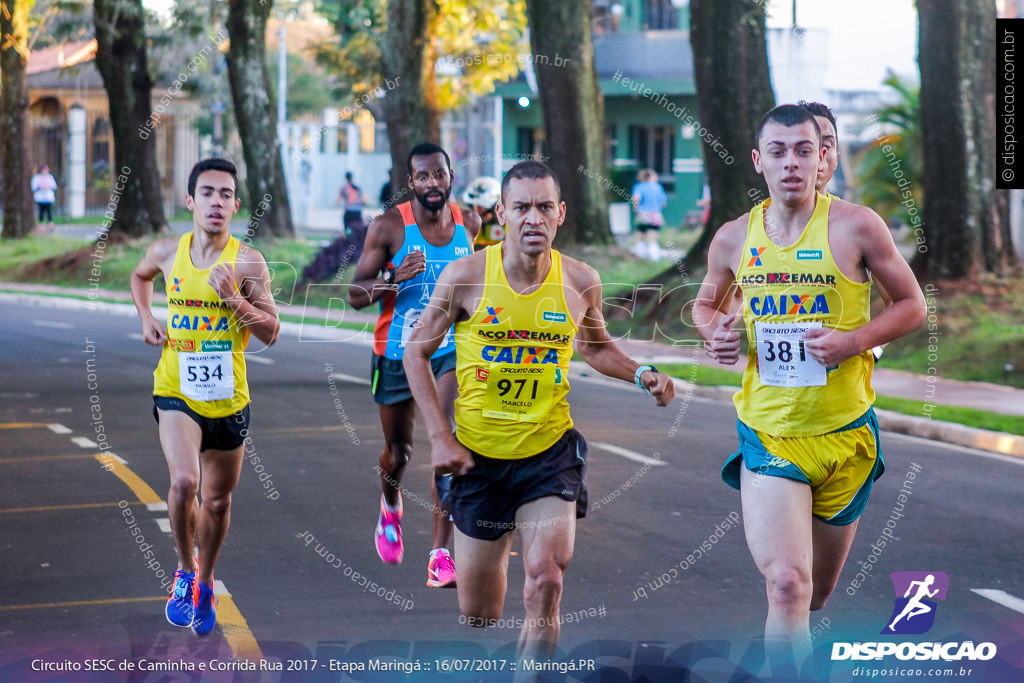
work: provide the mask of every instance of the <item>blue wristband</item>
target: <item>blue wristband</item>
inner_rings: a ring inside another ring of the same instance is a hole
[[[650,391],[641,383],[641,375],[646,371],[658,372],[657,371],[656,367],[649,365],[642,365],[637,368],[634,377],[634,381],[636,385],[649,395],[650,395]]]

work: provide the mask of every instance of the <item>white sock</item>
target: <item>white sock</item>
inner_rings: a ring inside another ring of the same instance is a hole
[[[443,551],[445,554],[450,555],[450,553],[447,548],[440,547],[442,548],[436,548],[430,551],[429,557],[432,559],[439,553]]]

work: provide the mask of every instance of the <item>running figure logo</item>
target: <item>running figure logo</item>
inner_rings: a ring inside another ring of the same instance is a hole
[[[934,622],[937,604],[933,599],[945,600],[949,582],[948,576],[941,572],[894,572],[890,576],[893,581],[896,599],[889,623],[881,634],[902,634],[906,635],[923,634],[931,628]]]

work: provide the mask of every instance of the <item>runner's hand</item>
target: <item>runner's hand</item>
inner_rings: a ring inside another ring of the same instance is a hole
[[[148,344],[161,347],[167,342],[167,336],[165,327],[163,323],[154,317],[150,316],[142,321],[142,333],[144,341]]]
[[[474,466],[470,453],[453,438],[449,443],[438,444],[432,447],[431,456],[433,468],[441,475],[451,474],[456,476],[464,474]]]
[[[856,347],[853,333],[849,331],[842,331],[832,328],[823,327],[808,330],[804,335],[805,347],[813,359],[827,368],[836,367],[843,361],[857,354],[861,351]]]
[[[675,395],[675,387],[672,378],[660,372],[646,371],[641,376],[640,381],[656,401],[656,405],[661,406],[667,406],[673,399]]]
[[[424,252],[414,250],[409,253],[395,270],[393,282],[398,283],[404,282],[412,279],[426,270],[426,261]]]
[[[239,295],[236,287],[235,270],[233,265],[225,263],[217,263],[210,270],[210,274],[208,278],[208,283],[215,291],[222,300],[226,301]]]
[[[712,333],[711,339],[705,342],[705,349],[712,358],[723,364],[733,365],[738,361],[740,346],[740,330],[732,327],[736,319],[736,313],[720,318]]]

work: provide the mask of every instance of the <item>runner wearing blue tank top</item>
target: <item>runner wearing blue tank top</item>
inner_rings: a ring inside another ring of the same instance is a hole
[[[415,408],[402,363],[411,331],[431,296],[439,274],[448,263],[471,253],[473,242],[480,229],[480,218],[473,212],[463,214],[457,206],[448,203],[454,177],[448,155],[439,145],[424,142],[412,148],[407,159],[408,183],[414,199],[391,208],[371,223],[349,292],[349,302],[357,309],[379,302],[380,314],[374,333],[371,390],[378,407],[386,445],[379,459],[382,493],[375,542],[378,554],[385,563],[400,564],[404,555],[401,526],[402,509],[401,478],[411,455]],[[454,562],[448,550],[453,526],[436,488],[448,480],[435,477],[432,487],[433,507],[432,548],[428,562],[428,587],[454,587],[456,580]],[[456,389],[454,345],[450,335],[430,360],[449,419],[453,424]]]

